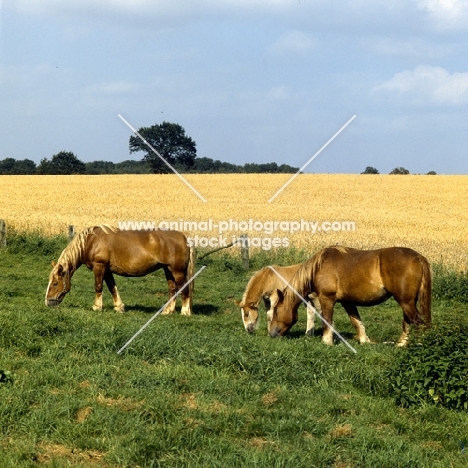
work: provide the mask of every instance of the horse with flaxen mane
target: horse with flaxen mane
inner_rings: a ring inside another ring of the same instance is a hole
[[[360,343],[370,342],[356,306],[370,306],[380,304],[393,296],[403,311],[403,331],[396,346],[404,346],[407,342],[411,323],[418,326],[424,321],[427,328],[431,326],[431,294],[432,280],[430,266],[426,258],[414,250],[403,247],[393,247],[367,251],[334,245],[320,251],[302,265],[291,280],[290,287],[277,291],[278,299],[273,305],[273,313],[269,332],[272,337],[283,336],[297,321],[297,309],[301,301],[295,292],[304,297],[313,292],[317,294],[322,310],[322,315],[328,324],[332,324],[334,304],[338,302],[342,304],[357,332],[357,338]],[[333,331],[324,321],[322,341],[328,344],[333,344]]]
[[[260,302],[262,298],[267,312],[267,324],[269,330],[273,312],[271,304],[276,303],[278,299],[277,294],[277,289],[283,289],[302,265],[301,263],[289,266],[277,266],[279,265],[268,266],[256,272],[250,279],[247,285],[241,301],[236,303],[241,309],[241,315],[245,330],[250,333],[254,332],[257,328],[259,323],[259,315],[258,311]],[[318,308],[320,311],[320,305],[316,299],[314,292],[308,299],[307,314],[307,322],[306,335],[314,336],[314,316]],[[312,307],[311,301],[314,305]]]
[[[88,228],[74,237],[61,254],[57,262],[53,262],[46,294],[45,302],[47,306],[58,306],[71,288],[71,277],[82,264],[94,272],[95,284],[95,297],[93,310],[102,310],[102,298],[103,282],[105,282],[112,296],[115,310],[122,312],[126,309],[117,289],[113,274],[130,277],[139,277],[147,275],[159,269],[163,269],[167,280],[170,299],[193,276],[194,262],[193,248],[189,248],[185,235],[181,232],[168,230],[140,231],[127,231],[104,225]],[[182,315],[192,315],[193,281],[182,289]],[[174,313],[176,303],[175,298],[166,308],[163,313]]]

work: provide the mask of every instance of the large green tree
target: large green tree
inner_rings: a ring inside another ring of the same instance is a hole
[[[84,174],[86,171],[86,165],[81,161],[71,152],[62,151],[52,157],[50,161],[45,158],[41,160],[37,170],[39,174],[69,175],[80,174]]]
[[[157,155],[153,149],[157,151],[162,158],[173,167],[183,170],[189,170],[194,164],[196,156],[196,143],[190,137],[186,135],[183,127],[174,123],[164,122],[161,124],[148,127],[143,127],[138,130],[138,135],[130,137],[129,145],[130,153],[142,151],[145,153],[143,160],[149,163],[154,173],[169,173],[172,171],[165,162]]]
[[[20,160],[16,160],[12,158],[6,158],[0,162],[0,174],[18,175],[27,174],[35,174],[36,170],[36,165],[33,161],[28,159]]]
[[[376,168],[371,166],[367,166],[366,169],[360,174],[379,174],[379,172]]]

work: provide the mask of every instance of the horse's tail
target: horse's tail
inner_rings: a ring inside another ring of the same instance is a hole
[[[429,263],[425,257],[421,256],[420,260],[422,267],[422,277],[418,295],[420,313],[424,319],[426,328],[430,328],[431,324],[431,304],[432,282],[432,276],[431,269]]]
[[[195,264],[195,258],[196,258],[194,246],[190,246],[189,249],[189,259],[187,267],[187,273],[186,275],[187,281],[191,280],[194,274]],[[192,310],[193,302],[194,280],[192,280],[189,285],[190,310]]]

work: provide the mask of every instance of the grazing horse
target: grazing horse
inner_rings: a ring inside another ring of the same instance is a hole
[[[356,306],[372,306],[383,302],[393,296],[403,311],[403,331],[396,346],[404,346],[408,339],[410,324],[420,325],[423,320],[427,329],[431,323],[431,288],[432,282],[430,265],[425,257],[411,249],[403,247],[393,247],[366,251],[340,246],[332,246],[320,251],[301,266],[291,280],[290,287],[277,291],[278,298],[273,306],[273,314],[269,331],[271,337],[283,336],[297,321],[297,310],[301,300],[295,292],[304,297],[313,292],[317,294],[321,306],[323,318],[331,325],[333,318],[333,309],[336,302],[341,303],[348,314],[357,334],[357,338],[360,343],[370,342]],[[327,344],[333,344],[333,331],[324,321],[322,341]],[[415,306],[418,301],[420,310]]]
[[[70,280],[75,271],[83,264],[95,274],[95,297],[93,310],[102,310],[102,299],[103,281],[105,282],[112,296],[115,310],[122,312],[126,309],[117,289],[113,274],[130,277],[139,277],[147,275],[161,268],[164,270],[169,289],[169,298],[173,297],[180,288],[193,276],[194,262],[193,248],[189,248],[184,234],[178,231],[162,230],[146,231],[120,230],[114,227],[102,225],[88,228],[74,237],[61,254],[57,262],[52,262],[53,269],[50,274],[45,300],[47,306],[58,306],[71,288]],[[181,315],[192,315],[192,304],[193,282],[181,290],[182,301]],[[168,304],[163,313],[169,314],[174,312],[176,303],[175,299]]]
[[[271,304],[278,301],[277,290],[286,286],[284,281],[289,282],[302,264],[296,264],[283,267],[275,265],[261,269],[252,276],[247,285],[241,301],[236,303],[241,309],[241,314],[245,330],[250,333],[254,332],[257,329],[259,321],[258,307],[262,298],[267,312],[267,322],[269,331],[273,312]],[[307,322],[306,335],[313,336],[314,332],[314,317],[316,309],[320,310],[320,305],[316,299],[316,294],[312,293],[309,298],[309,302],[307,308]],[[314,303],[313,307],[310,302]]]

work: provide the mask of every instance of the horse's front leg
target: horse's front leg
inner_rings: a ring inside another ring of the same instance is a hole
[[[268,297],[264,296],[263,299],[264,305],[266,310],[267,326],[268,333],[270,329],[270,324],[272,320],[273,316],[273,307],[270,305],[272,304],[271,297],[272,296]],[[259,317],[257,314],[257,319],[255,324],[255,328],[256,328]],[[272,293],[272,295],[274,294],[276,293]]]
[[[357,308],[354,304],[348,303],[342,303],[343,306],[349,317],[351,322],[357,333],[357,339],[360,344],[366,343],[370,343],[371,341],[367,335],[365,329],[365,327],[363,323]]]
[[[333,311],[335,303],[335,300],[327,296],[321,295],[320,294],[319,299],[322,312],[323,324],[322,342],[328,345],[333,345],[333,327],[332,329],[333,321]]]
[[[107,286],[112,296],[115,311],[123,313],[125,310],[125,306],[119,294],[115,281],[114,277],[111,271],[106,270],[104,277]]]
[[[307,323],[305,335],[310,336],[314,336],[315,326],[315,315],[321,314],[321,308],[320,303],[318,299],[318,295],[316,293],[312,293],[308,295],[307,308]]]
[[[103,286],[103,280],[105,273],[106,268],[105,265],[99,264],[94,264],[93,270],[95,281],[95,298],[94,303],[92,309],[96,311],[101,311],[103,304],[102,296]]]

